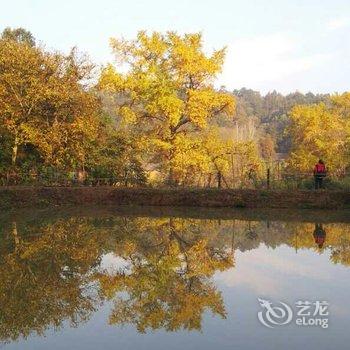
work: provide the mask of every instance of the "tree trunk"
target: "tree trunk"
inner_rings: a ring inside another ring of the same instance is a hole
[[[14,144],[12,150],[12,165],[15,166],[17,158],[18,148],[19,142],[17,134],[15,137]]]
[[[18,236],[17,226],[16,222],[12,222],[12,234],[14,239],[15,245],[15,251],[17,251],[20,243],[19,234]]]
[[[221,188],[221,183],[222,175],[220,171],[218,171],[217,174],[218,188]]]

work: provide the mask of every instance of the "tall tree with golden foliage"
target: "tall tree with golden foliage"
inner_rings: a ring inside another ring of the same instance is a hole
[[[109,97],[113,100],[117,114],[128,131],[139,135],[138,140],[144,144],[144,150],[148,152],[150,163],[158,165],[160,169],[172,182],[176,181],[173,167],[176,150],[180,142],[189,143],[188,136],[198,133],[207,128],[210,120],[218,114],[227,115],[233,115],[235,102],[233,96],[223,91],[216,91],[213,86],[213,82],[222,69],[225,53],[225,49],[214,51],[211,56],[204,53],[202,38],[201,34],[186,34],[182,36],[170,31],[165,35],[155,32],[150,35],[141,30],[134,41],[111,39],[111,47],[121,66],[119,70],[110,64],[102,72],[99,83],[100,89],[109,93]],[[187,157],[183,161],[193,161]]]

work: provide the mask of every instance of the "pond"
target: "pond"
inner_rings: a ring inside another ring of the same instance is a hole
[[[350,312],[349,307],[350,275],[350,216],[348,212],[259,212],[244,210],[221,210],[154,208],[110,208],[70,208],[63,210],[37,210],[3,213],[0,217],[0,349],[9,349],[75,349],[254,349],[348,349]]]

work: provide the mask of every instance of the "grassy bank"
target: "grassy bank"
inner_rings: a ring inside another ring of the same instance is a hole
[[[93,187],[0,187],[0,209],[6,209],[32,207],[60,206],[65,205],[111,205],[129,205],[203,207],[226,207],[249,208],[271,208],[324,209],[335,209],[350,208],[350,192],[338,191],[280,191],[246,190],[204,189],[168,189]]]

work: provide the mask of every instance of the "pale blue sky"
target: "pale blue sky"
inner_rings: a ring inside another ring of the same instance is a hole
[[[111,0],[70,0],[53,1],[47,0],[0,0],[0,30],[7,26],[14,27],[22,26],[28,29],[49,48],[68,51],[70,47],[77,45],[79,49],[89,54],[95,62],[104,63],[112,60],[108,43],[110,36],[132,38],[141,29],[162,31],[175,30],[182,32],[202,31],[207,49],[219,48],[226,45],[228,50],[223,74],[219,78],[218,85],[223,84],[229,89],[239,88],[244,86],[266,92],[275,89],[285,93],[292,91],[339,92],[350,90],[350,0],[188,0],[169,1],[165,0],[131,0],[127,1]]]

